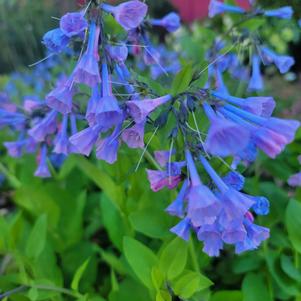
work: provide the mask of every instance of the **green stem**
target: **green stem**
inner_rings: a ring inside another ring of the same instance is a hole
[[[63,294],[74,297],[75,298],[80,298],[83,296],[79,293],[65,288],[56,287],[54,286],[42,285],[32,285],[31,288],[35,288],[39,290],[44,290],[57,292]]]
[[[193,267],[193,269],[197,272],[199,272],[200,269],[199,266],[196,254],[195,249],[194,243],[192,237],[189,242],[189,252],[190,254]]]
[[[6,168],[1,162],[0,165],[0,172],[4,174],[14,188],[20,188],[21,186],[21,182]]]
[[[161,170],[162,170],[161,166],[159,165],[150,153],[150,152],[146,150],[144,155],[145,155],[146,158],[156,169]]]

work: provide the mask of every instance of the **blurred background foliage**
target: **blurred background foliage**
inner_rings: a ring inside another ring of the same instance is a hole
[[[112,166],[102,162],[77,156],[70,156],[59,171],[53,166],[53,179],[45,181],[33,177],[35,159],[32,155],[17,160],[8,157],[1,144],[0,149],[0,173],[6,177],[0,177],[0,294],[4,294],[2,300],[25,301],[49,300],[124,301],[163,301],[180,300],[203,301],[271,301],[278,300],[301,301],[301,189],[292,189],[286,183],[290,175],[301,170],[297,158],[301,151],[301,131],[296,140],[274,161],[261,154],[255,164],[243,173],[248,178],[245,191],[250,194],[267,196],[271,203],[271,213],[266,217],[259,218],[258,223],[271,229],[271,238],[256,251],[237,256],[232,249],[226,249],[220,258],[211,259],[201,251],[202,245],[193,237],[187,245],[167,230],[178,221],[167,215],[164,209],[176,195],[176,191],[151,192],[146,178],[145,167],[151,166],[151,162],[144,160],[137,173],[133,172],[140,154],[134,150],[122,149],[118,163]],[[1,45],[0,62],[1,73],[25,69],[20,76],[3,75],[0,80],[1,88],[9,84],[11,96],[16,100],[36,92],[36,82],[26,82],[25,77],[38,78],[36,71],[23,67],[45,56],[39,40],[45,31],[56,26],[57,20],[49,18],[59,16],[75,5],[72,1],[30,1],[0,0],[0,41]],[[271,22],[264,25],[263,36],[277,51],[291,53],[297,61],[296,67],[284,78],[276,74],[273,69],[266,70],[266,94],[275,96],[278,106],[276,116],[300,118],[301,112],[300,87],[300,31],[295,20],[291,22]],[[212,22],[205,19],[202,24],[193,24],[177,34],[177,43],[172,37],[166,41],[190,59],[191,63],[201,67],[205,64],[204,55],[216,35],[224,26],[220,20]],[[49,90],[50,84],[62,69],[58,67],[52,71],[43,71],[43,85],[37,90],[41,99]],[[245,88],[243,83],[226,78],[230,91],[237,96],[243,95]],[[161,15],[171,9],[162,0],[150,2],[154,14]],[[151,149],[167,149],[166,141],[158,137],[152,141]],[[0,142],[14,138],[10,131],[0,131]],[[280,6],[288,1],[265,1],[261,5]],[[153,89],[165,89],[165,82],[150,82]],[[291,2],[300,12],[300,2],[296,0]],[[226,171],[216,162],[216,167],[222,174]]]

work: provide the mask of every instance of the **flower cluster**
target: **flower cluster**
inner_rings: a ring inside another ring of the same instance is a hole
[[[238,164],[248,164],[254,161],[259,149],[273,159],[292,141],[300,124],[294,120],[284,120],[272,116],[276,104],[272,97],[254,96],[239,98],[231,95],[223,79],[223,72],[227,71],[234,77],[240,77],[250,82],[248,92],[264,88],[259,64],[275,64],[281,73],[286,73],[295,61],[291,57],[278,55],[267,46],[254,41],[254,50],[251,58],[252,68],[251,73],[234,52],[230,52],[218,59],[225,42],[218,39],[207,54],[207,59],[212,62],[208,68],[209,79],[205,87],[192,88],[178,95],[153,95],[151,89],[141,85],[127,64],[128,57],[137,62],[139,68],[150,67],[152,78],[157,79],[164,73],[177,73],[181,68],[178,56],[161,45],[155,46],[151,40],[148,29],[157,26],[165,28],[168,33],[176,31],[181,25],[178,14],[171,13],[160,19],[145,19],[148,7],[142,1],[134,0],[114,6],[104,3],[98,6],[97,1],[91,1],[84,11],[68,13],[61,18],[59,27],[46,33],[42,41],[52,56],[62,53],[68,53],[74,44],[79,42],[82,46],[80,53],[70,51],[76,58],[76,63],[71,74],[59,76],[53,90],[48,93],[44,102],[32,99],[24,101],[22,108],[11,106],[8,100],[0,100],[0,127],[7,126],[20,134],[18,140],[3,143],[12,157],[20,157],[24,152],[37,154],[38,166],[34,175],[44,178],[51,177],[48,159],[51,153],[64,157],[74,153],[89,156],[95,148],[96,157],[111,164],[117,161],[119,148],[124,144],[131,148],[146,149],[149,144],[144,142],[145,126],[153,129],[153,136],[166,125],[171,114],[175,123],[169,135],[173,145],[174,140],[183,141],[184,148],[176,153],[173,147],[168,151],[155,151],[154,155],[160,170],[147,169],[147,173],[153,192],[164,188],[173,189],[182,184],[178,197],[165,211],[182,219],[171,231],[187,241],[191,229],[197,234],[198,239],[204,243],[204,251],[211,256],[218,256],[226,243],[234,245],[237,253],[257,248],[269,235],[269,230],[254,223],[254,215],[267,215],[269,210],[269,201],[261,196],[251,196],[243,193],[244,178],[237,170]],[[291,10],[287,8],[269,11],[255,9],[251,12],[213,0],[210,5],[210,16],[230,12],[252,16],[263,15],[269,17],[288,18]],[[113,41],[105,26],[105,19],[112,15],[126,33],[124,40]],[[225,157],[232,157],[231,171],[222,177],[215,171],[210,160],[216,158],[223,161]],[[197,113],[204,112],[210,123],[207,133],[203,136],[198,127]],[[200,179],[197,162],[203,170],[204,184]],[[196,130],[189,124],[192,118],[195,122]],[[155,120],[152,113],[156,110],[160,111]],[[172,156],[177,156],[181,161],[172,161]],[[56,164],[61,161],[56,158],[52,163]]]

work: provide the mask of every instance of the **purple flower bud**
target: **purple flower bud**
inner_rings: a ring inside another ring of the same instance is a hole
[[[215,70],[215,75],[216,85],[217,91],[225,95],[229,95],[229,93],[228,89],[225,84],[223,78],[222,72],[217,67]]]
[[[175,234],[179,237],[183,239],[184,240],[188,241],[190,236],[190,232],[191,226],[189,218],[184,218],[186,219],[181,220],[177,225],[170,229],[171,232]]]
[[[165,167],[166,165],[169,161],[170,155],[170,151],[155,151],[154,154],[154,156],[156,160],[160,165],[161,167]],[[175,154],[175,150],[174,149],[171,153],[171,155]]]
[[[228,5],[221,2],[217,0],[211,0],[210,4],[209,5],[209,17],[211,18],[219,14],[226,12],[241,14],[245,13],[245,10],[240,7],[236,6]]]
[[[164,27],[168,32],[174,32],[180,28],[181,24],[179,15],[176,13],[172,12],[170,13],[161,19],[152,19],[150,22],[152,25]]]
[[[80,59],[73,73],[74,78],[74,82],[86,84],[92,88],[97,84],[101,82],[98,63],[99,58],[98,55],[98,44],[100,31],[100,27],[96,25],[93,21],[90,26],[90,32],[89,37],[88,46],[86,51]]]
[[[142,2],[135,0],[133,1],[128,1],[120,4],[116,6],[115,7],[107,4],[102,4],[101,7],[105,11],[113,14],[116,20],[125,30],[129,30],[137,28],[142,22],[145,17],[147,13],[148,8],[146,4]]]
[[[268,64],[274,63],[277,67],[281,74],[283,74],[289,71],[289,70],[295,63],[295,62],[294,58],[290,56],[280,55],[277,54],[271,50],[266,47],[264,47],[260,50],[262,50],[262,54],[264,59],[264,62]]]
[[[169,95],[167,95],[154,99],[150,99],[138,101],[129,101],[127,102],[127,106],[129,110],[129,113],[133,118],[136,123],[140,123],[144,122],[147,116],[158,107],[171,100],[173,98]]]
[[[123,141],[131,148],[144,148],[144,132],[145,122],[143,122],[139,124],[135,124],[134,126],[123,131],[122,136],[121,136]]]
[[[249,80],[248,90],[253,91],[258,91],[263,90],[264,86],[262,75],[260,69],[260,60],[258,56],[257,55],[253,55],[252,62],[252,73],[250,81]]]
[[[285,6],[280,8],[272,10],[268,10],[264,12],[264,15],[270,17],[274,17],[282,19],[291,19],[293,14],[293,10],[291,6]]]
[[[54,142],[54,148],[53,153],[68,155],[69,151],[69,139],[67,133],[68,120],[68,116],[66,115],[64,115],[60,130]]]
[[[63,82],[61,80],[58,84],[55,89],[50,92],[46,97],[46,104],[51,108],[61,113],[62,114],[66,114],[71,113],[72,109],[72,101],[75,90],[73,87],[73,78],[71,75],[71,78]]]
[[[254,196],[247,196],[252,199],[256,202],[252,207],[253,211],[258,215],[267,215],[269,214],[270,204],[267,198],[266,198],[262,196],[258,196],[252,197]]]
[[[204,102],[204,109],[207,116],[210,119],[211,123],[205,143],[205,149],[213,155],[221,156],[223,157],[236,154],[244,149],[248,145],[250,137],[250,132],[245,128],[229,120],[217,116],[211,107],[211,106]]]
[[[54,133],[57,127],[56,121],[57,117],[57,112],[54,110],[52,110],[39,122],[27,132],[32,137],[37,141],[41,142],[44,141],[47,135]]]
[[[86,156],[89,156],[93,148],[93,147],[97,140],[101,131],[101,127],[99,125],[95,125],[97,126],[89,127],[77,133],[69,138],[70,143],[76,147],[77,152]]]
[[[42,108],[44,104],[40,101],[36,99],[34,98],[36,97],[31,97],[27,96],[24,100],[23,105],[24,110],[28,113],[31,113],[36,110]]]
[[[205,225],[200,228],[197,234],[199,240],[204,242],[204,244],[203,251],[207,254],[212,257],[221,255],[220,254],[220,250],[224,249],[223,248],[223,242],[221,238],[221,234],[216,224],[211,224],[213,225]]]
[[[112,46],[110,45],[106,46],[106,49],[111,59],[119,63],[121,63],[125,62],[128,56],[128,49],[126,45],[124,44],[123,44],[119,46]]]
[[[169,189],[172,189],[176,187],[181,181],[181,175],[169,175],[167,171],[155,170],[151,170],[147,169],[146,171],[147,173],[148,179],[151,185],[151,189],[155,192],[156,192],[166,187]]]
[[[47,48],[50,52],[59,53],[65,49],[69,43],[70,39],[62,32],[60,28],[58,28],[47,32],[43,37],[43,43]]]
[[[39,163],[38,167],[35,172],[34,175],[37,177],[43,178],[47,178],[51,177],[50,170],[49,172],[47,161],[47,148],[45,144],[44,144],[41,149],[40,154]]]
[[[75,12],[71,13],[68,13],[63,16],[60,20],[60,28],[65,35],[69,37],[73,37],[74,36],[79,35],[84,32],[84,30],[88,27],[88,23],[84,16],[83,12]]]
[[[292,187],[301,187],[301,172],[296,174],[295,174],[291,176],[288,180],[288,184]]]

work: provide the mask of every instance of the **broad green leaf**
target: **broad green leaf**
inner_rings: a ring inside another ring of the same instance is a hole
[[[286,225],[288,232],[289,238],[296,251],[300,252],[301,254],[301,230],[300,232],[301,226],[301,203],[293,199],[291,200],[290,200],[286,210],[285,221],[286,221]]]
[[[190,297],[197,292],[201,290],[205,289],[209,287],[213,284],[210,279],[197,272],[186,270],[183,274],[174,281],[172,283],[172,287],[175,293],[179,296],[185,299]]]
[[[172,298],[168,291],[164,290],[160,290],[162,291],[157,292],[156,299],[156,301],[172,301]]]
[[[244,301],[254,301],[263,300],[267,301],[271,300],[271,297],[269,293],[267,285],[266,285],[264,277],[260,274],[250,273],[245,276],[245,277],[242,284],[243,300]]]
[[[76,272],[71,283],[71,288],[76,291],[78,291],[79,284],[82,277],[89,263],[90,259],[89,257],[88,259],[84,261],[82,265],[80,266],[79,267]]]
[[[169,243],[163,250],[160,257],[160,267],[162,271],[166,275],[169,280],[174,278],[181,274],[186,266],[188,249],[188,243],[181,239],[177,237]]]
[[[31,231],[26,247],[26,255],[31,258],[36,258],[40,255],[44,248],[46,243],[47,229],[47,216],[45,215],[41,215],[37,220]]]
[[[282,269],[287,275],[298,282],[301,282],[301,273],[296,267],[292,261],[292,258],[283,254],[282,254],[280,258],[280,261]],[[297,254],[296,256],[298,256]]]
[[[134,212],[129,216],[132,225],[135,230],[153,238],[165,238],[170,235],[169,229],[171,224],[169,224],[170,218],[162,210],[154,208],[147,208],[142,210]]]
[[[193,76],[193,69],[191,64],[187,64],[187,65],[183,67],[183,68],[176,76],[172,84],[171,92],[173,96],[174,96],[183,92],[188,88]]]
[[[158,262],[156,255],[147,247],[138,241],[130,237],[125,237],[123,242],[124,254],[128,262],[132,269],[135,273],[138,278],[143,284],[149,288],[153,288],[151,273],[152,269]]]
[[[210,301],[243,301],[243,296],[242,292],[238,291],[220,291],[215,293],[211,296]]]
[[[156,290],[159,291],[161,288],[164,282],[164,275],[161,270],[157,267],[153,267],[151,273],[152,281]]]

